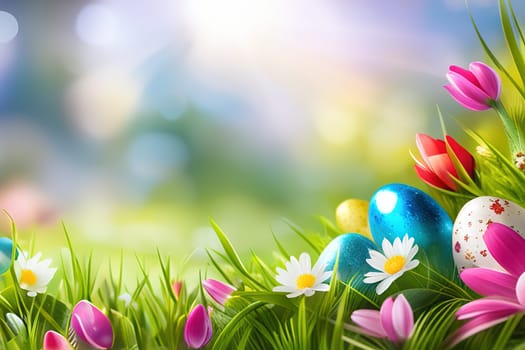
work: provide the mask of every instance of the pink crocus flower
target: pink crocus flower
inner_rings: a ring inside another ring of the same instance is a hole
[[[198,304],[188,315],[184,330],[184,339],[188,347],[192,348],[197,349],[201,348],[207,345],[210,340],[212,336],[212,323],[208,312],[202,304]]]
[[[71,317],[71,327],[73,330],[77,339],[87,344],[95,349],[107,349],[112,348],[114,336],[112,326],[107,316],[95,306],[86,300],[82,300],[77,303],[73,309]]]
[[[379,338],[386,338],[395,343],[398,343],[407,339],[411,336],[414,326],[413,312],[410,305],[404,296],[401,294],[395,299],[392,297],[387,298],[383,303],[379,311],[376,310],[362,309],[354,311],[351,316],[352,321],[356,323],[360,327],[360,331],[364,334]]]
[[[460,277],[472,290],[486,297],[475,300],[464,305],[457,311],[456,316],[459,320],[471,319],[459,328],[452,338],[451,345],[456,344],[472,335],[505,321],[515,314],[521,312],[525,312],[525,257],[522,253],[525,249],[525,238],[506,225],[498,223],[489,224],[483,237],[488,250],[492,256],[505,272],[484,268],[468,268],[461,272]]]
[[[202,282],[203,287],[213,300],[222,305],[224,305],[226,301],[230,296],[232,292],[237,289],[232,286],[214,279],[208,279]]]
[[[422,161],[415,159],[415,170],[417,174],[423,181],[432,186],[447,190],[457,191],[457,186],[453,178],[458,178],[458,169],[454,166],[453,157],[457,158],[461,166],[468,174],[472,179],[474,176],[475,162],[473,156],[455,140],[449,136],[445,136],[445,140],[435,139],[428,135],[419,133],[416,136],[416,143],[422,158]]]
[[[177,280],[172,283],[172,288],[175,298],[178,300],[182,291],[183,283],[181,280]]]
[[[63,335],[51,330],[46,332],[43,342],[43,350],[75,350]]]
[[[481,62],[471,62],[468,70],[458,66],[451,65],[446,77],[450,84],[443,86],[459,104],[468,109],[475,111],[482,111],[491,108],[493,104],[499,97],[501,92],[501,82],[499,76],[492,68]]]

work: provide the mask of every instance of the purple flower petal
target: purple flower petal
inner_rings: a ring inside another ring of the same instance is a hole
[[[450,65],[448,70],[456,73],[464,77],[469,80],[472,84],[479,86],[481,86],[476,76],[470,71],[462,67],[455,65]]]
[[[414,324],[413,312],[410,305],[402,293],[395,300],[393,304],[392,310],[393,318],[393,324],[395,331],[400,339],[404,340],[409,338],[413,330]]]
[[[380,310],[380,318],[381,324],[383,328],[388,339],[393,342],[398,342],[399,340],[396,332],[394,328],[393,320],[393,316],[392,312],[394,300],[392,297],[388,297],[383,303]]]
[[[188,315],[184,330],[184,338],[186,343],[188,347],[197,349],[203,347],[208,343],[211,338],[212,334],[212,325],[211,320],[208,313],[206,309],[202,304],[198,304]]]
[[[203,287],[213,300],[214,299],[218,304],[224,305],[226,301],[230,296],[232,292],[236,290],[235,288],[229,285],[214,279],[208,279],[202,282]]]
[[[516,292],[515,291],[515,286],[517,281],[517,277],[505,273],[485,268],[469,268],[464,270],[460,273],[460,277],[468,287],[477,293],[486,296],[500,296],[515,299]]]
[[[475,111],[483,111],[491,108],[486,104],[481,103],[465,95],[460,91],[455,88],[454,86],[450,85],[446,85],[442,87],[444,87],[449,93],[459,104],[468,109]]]
[[[354,323],[361,327],[362,333],[375,337],[380,338],[384,338],[387,336],[383,329],[381,325],[380,318],[380,312],[376,310],[361,309],[355,311],[351,314],[351,318]]]
[[[481,87],[491,98],[495,100],[499,98],[501,90],[501,82],[498,74],[492,68],[485,64],[481,62],[474,62],[469,65],[469,69],[478,81]]]
[[[71,326],[80,339],[91,346],[97,349],[107,349],[111,347],[113,343],[113,330],[110,322],[106,315],[88,301],[82,300],[76,304],[72,312],[71,321]]]
[[[483,299],[478,299],[468,303],[459,308],[456,314],[457,319],[461,320],[470,318],[474,318],[489,314],[496,312],[504,312],[510,314],[516,313],[523,310],[522,306],[514,302],[502,299],[482,298]]]
[[[489,328],[495,325],[503,322],[507,320],[513,313],[509,313],[509,311],[497,311],[495,312],[489,313],[475,318],[466,323],[458,329],[451,340],[450,347],[454,346],[463,340],[479,332]]]
[[[515,293],[516,291],[516,297],[518,301],[521,305],[525,307],[525,273],[523,273],[519,278],[516,284]]]
[[[454,89],[458,91],[465,97],[467,97],[481,104],[488,106],[487,101],[492,98],[476,84],[474,84],[468,79],[464,76],[455,72],[449,71],[446,76],[450,84]]]
[[[522,254],[525,250],[525,239],[519,234],[509,227],[499,223],[494,222],[489,224],[483,237],[484,240],[489,251],[495,260],[507,271],[517,277],[521,275],[525,270],[525,255]]]

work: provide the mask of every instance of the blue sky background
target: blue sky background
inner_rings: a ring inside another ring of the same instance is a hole
[[[452,135],[469,143],[453,118],[483,129],[497,119],[483,112],[475,118],[453,102],[442,88],[449,64],[467,66],[470,61],[485,59],[474,33],[463,0],[345,1],[283,0],[65,1],[4,1],[0,8],[0,67],[0,205],[11,213],[22,232],[60,237],[62,220],[80,240],[98,246],[147,252],[160,245],[184,256],[203,246],[216,244],[207,219],[213,216],[243,247],[271,244],[270,231],[288,232],[282,221],[283,216],[307,227],[317,227],[313,216],[322,215],[332,219],[336,205],[347,198],[368,199],[376,188],[389,182],[404,182],[425,189],[414,175],[409,150],[413,150],[416,131],[441,136],[436,104],[445,114]],[[470,1],[471,10],[484,35],[495,49],[502,47],[497,1]]]

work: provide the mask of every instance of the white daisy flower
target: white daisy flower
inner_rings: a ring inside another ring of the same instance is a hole
[[[14,268],[19,284],[21,288],[28,291],[27,295],[34,298],[39,293],[45,293],[48,284],[54,275],[57,269],[55,268],[50,268],[51,259],[47,259],[40,261],[41,253],[37,253],[33,258],[28,258],[28,252],[20,252],[20,253],[17,259],[14,263]]]
[[[272,288],[274,292],[287,292],[287,298],[293,298],[303,294],[308,297],[313,295],[317,291],[328,291],[330,287],[329,284],[323,283],[332,276],[333,271],[325,271],[326,265],[319,262],[317,262],[312,269],[310,256],[306,253],[302,253],[298,261],[293,255],[290,260],[290,261],[285,264],[286,270],[278,268],[276,270],[278,274],[276,280],[283,285]]]
[[[380,295],[389,288],[391,284],[405,272],[415,268],[420,262],[416,259],[412,260],[418,251],[418,246],[414,244],[414,238],[410,238],[405,234],[402,241],[398,237],[394,240],[393,245],[386,239],[383,240],[382,245],[384,255],[377,251],[373,250],[369,250],[370,258],[365,261],[377,271],[369,272],[364,275],[366,277],[363,282],[370,284],[380,282],[376,288],[376,293]]]

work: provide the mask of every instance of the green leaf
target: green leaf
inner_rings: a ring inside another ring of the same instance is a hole
[[[226,235],[213,220],[210,220],[212,226],[220,242],[232,265],[245,277],[253,283],[259,287],[264,288],[262,284],[254,278],[253,278],[251,273],[247,270],[233,246]]]
[[[229,345],[237,335],[237,328],[241,325],[243,320],[251,313],[259,308],[263,307],[266,304],[262,302],[254,302],[247,307],[238,312],[222,330],[215,340],[214,345],[214,349],[233,349]]]
[[[487,55],[498,69],[505,74],[505,75],[509,80],[515,88],[516,88],[523,98],[525,98],[525,91],[523,87],[518,84],[518,83],[510,73],[492,51],[486,42],[481,34],[479,29],[470,11],[469,12],[469,16],[474,29],[477,36],[484,50]]]
[[[135,330],[131,321],[120,313],[114,310],[111,310],[110,317],[114,332],[114,337],[115,341],[112,348],[117,349],[121,349],[134,350],[139,349],[136,338]]]
[[[506,6],[504,0],[499,0],[499,8],[502,26],[506,42],[515,64],[520,76],[522,84],[522,88],[525,83],[525,62],[523,57],[522,52],[519,47],[519,42],[516,38],[514,33],[514,29]]]

